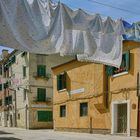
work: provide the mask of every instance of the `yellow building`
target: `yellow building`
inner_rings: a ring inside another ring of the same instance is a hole
[[[86,132],[106,134],[123,134],[128,136],[133,135],[137,136],[137,131],[140,131],[140,112],[138,112],[138,98],[137,94],[139,93],[138,87],[139,81],[139,68],[140,60],[139,62],[140,55],[140,51],[139,44],[135,42],[129,41],[124,41],[124,50],[121,67],[119,69],[117,68],[106,66],[99,64],[79,62],[75,60],[69,62],[52,68],[53,74],[53,84],[54,88],[53,91],[53,95],[54,129],[57,130],[69,131]]]

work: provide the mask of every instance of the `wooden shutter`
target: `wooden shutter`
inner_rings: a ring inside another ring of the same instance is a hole
[[[8,104],[12,104],[12,96],[9,96],[8,99]]]
[[[49,122],[53,120],[53,116],[52,111],[46,111],[47,113],[46,112],[47,116],[47,121]]]
[[[23,77],[26,77],[26,66],[23,66]]]
[[[37,93],[37,100],[40,101],[46,101],[46,89],[40,88],[38,88]]]
[[[106,66],[106,73],[108,76],[112,76],[113,75],[114,67],[110,66]]]
[[[126,59],[126,70],[129,71],[130,67],[130,51],[127,51],[125,55]]]
[[[67,87],[67,72],[64,72],[64,78],[63,85],[64,87],[62,88],[66,89]]]
[[[0,91],[2,91],[2,84],[0,84]]]
[[[37,72],[38,76],[46,76],[46,66],[44,65],[38,65],[37,68]]]
[[[50,122],[54,119],[51,118],[53,118],[52,113],[52,111],[38,111],[38,121],[41,122]]]
[[[61,85],[60,87],[61,83],[60,75],[57,75],[57,90],[59,91],[61,89]]]
[[[7,82],[5,83],[4,84],[4,89],[8,88],[8,82]]]
[[[10,62],[11,64],[15,63],[16,59],[16,57],[14,56],[10,58]]]

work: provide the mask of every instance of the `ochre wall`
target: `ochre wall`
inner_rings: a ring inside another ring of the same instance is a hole
[[[54,106],[53,104],[54,120],[54,128],[90,128],[91,119],[92,117],[92,128],[99,129],[111,129],[111,124],[112,126],[111,120],[112,110],[111,105],[113,101],[121,101],[130,100],[130,128],[136,130],[137,126],[137,101],[136,90],[137,78],[138,66],[139,48],[132,49],[127,43],[123,50],[131,49],[130,52],[130,71],[126,74],[121,76],[115,77],[110,77],[108,82],[109,90],[109,107],[107,110],[104,105],[104,97],[105,92],[104,88],[106,84],[104,66],[100,64],[89,63],[85,63],[74,61],[68,63],[52,69],[54,74],[53,79],[53,88],[54,86],[53,96]],[[66,70],[67,74],[68,92],[66,90],[59,92],[57,90],[57,83],[56,76]],[[88,116],[84,117],[80,117],[79,113],[80,107],[80,102],[88,102]],[[80,89],[81,88],[85,88],[85,92],[69,96],[68,91]],[[66,117],[60,117],[60,105],[66,105]],[[92,97],[96,95],[98,97]]]
[[[135,48],[135,49],[130,50],[130,69],[128,74],[117,77],[111,77],[109,81],[110,82],[109,89],[112,93],[111,95],[110,93],[110,104],[113,101],[119,101],[126,100],[130,100],[130,125],[131,129],[137,129],[137,106],[138,102],[137,93],[136,88],[137,90],[137,74],[139,67],[138,69],[139,55],[139,48]],[[132,107],[135,106],[135,108]]]
[[[87,63],[83,63],[75,61],[72,62],[57,68],[53,69],[54,75],[54,84],[53,82],[54,88],[54,99],[53,97],[54,104],[53,108],[54,116],[54,127],[67,128],[90,128],[91,123],[90,118],[92,118],[92,127],[95,128],[110,128],[110,116],[105,109],[103,105],[104,104],[103,99],[103,94],[104,86],[103,82],[104,78],[103,72],[104,74],[104,66],[100,64]],[[57,86],[56,79],[56,75],[63,72],[67,70],[67,75],[68,91],[62,91],[58,92],[56,88]],[[88,116],[82,117],[80,117],[80,103],[82,102],[88,102]],[[66,117],[60,117],[60,105],[66,105]],[[84,93],[78,93],[73,95],[69,95],[69,91],[76,90],[76,89],[80,89],[82,88],[86,89]],[[93,96],[97,96],[98,97],[93,97]],[[105,112],[107,113],[102,113]]]

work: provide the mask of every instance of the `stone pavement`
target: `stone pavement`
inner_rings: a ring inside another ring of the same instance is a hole
[[[0,127],[0,140],[140,140],[140,138],[132,137],[119,136],[103,135],[99,135],[83,133],[64,132],[55,132],[57,131],[42,129],[44,130],[27,130],[19,128],[14,128]]]

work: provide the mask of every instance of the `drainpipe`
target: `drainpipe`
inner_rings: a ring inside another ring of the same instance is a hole
[[[103,82],[104,85],[104,93],[105,91],[104,96],[104,104],[107,110],[109,106],[109,98],[108,100],[109,96],[109,92],[108,94],[109,90],[109,77],[106,73],[106,67],[104,64],[104,76],[103,81],[104,83],[105,81],[105,85]]]
[[[17,103],[16,94],[16,90],[14,90],[15,102],[15,127],[17,127]]]
[[[25,110],[25,128],[28,129],[28,122],[27,121],[28,117],[27,114],[28,116],[27,110],[28,112],[28,105],[26,103]]]
[[[138,105],[137,118],[137,137],[140,137],[140,123],[139,125],[140,119],[140,112],[139,114],[140,110],[140,95],[139,88],[140,84],[139,86],[139,79],[140,81],[139,76],[139,71],[137,74],[137,93],[138,101]]]

